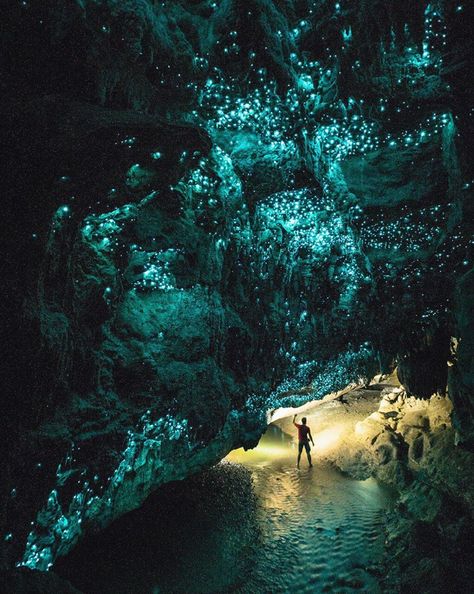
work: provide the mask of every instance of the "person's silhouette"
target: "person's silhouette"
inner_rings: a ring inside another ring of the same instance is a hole
[[[314,447],[314,442],[311,433],[310,428],[306,425],[307,421],[306,417],[302,417],[302,424],[296,423],[296,415],[294,415],[293,420],[293,424],[297,427],[298,431],[298,449],[297,468],[299,468],[301,455],[303,448],[305,448],[310,469],[312,466],[312,462],[311,458],[309,440],[310,440]]]

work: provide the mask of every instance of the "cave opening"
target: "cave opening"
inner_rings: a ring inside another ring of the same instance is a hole
[[[2,162],[2,264],[2,386],[0,480],[0,592],[19,593],[118,591],[169,594],[308,592],[462,592],[472,590],[474,493],[474,215],[474,123],[471,28],[474,5],[466,0],[190,0],[74,0],[7,0],[4,15],[0,111],[6,154]],[[308,471],[305,450],[298,470],[294,415],[306,416],[314,438],[313,469]]]
[[[100,534],[86,538],[73,552],[55,563],[55,572],[89,594],[117,594],[131,591],[184,592],[191,594],[211,591],[260,592],[312,588],[327,591],[347,588],[376,591],[379,583],[388,581],[383,576],[384,535],[382,518],[394,508],[397,497],[396,489],[373,478],[368,457],[362,461],[355,450],[365,450],[367,438],[362,428],[379,409],[382,392],[392,398],[403,391],[395,375],[376,378],[369,386],[354,385],[298,407],[274,409],[267,413],[267,427],[256,447],[235,449],[210,470],[185,480],[167,485],[149,497],[142,507],[118,520]],[[313,434],[313,468],[308,468],[305,460],[296,468],[297,443],[295,439],[294,415],[305,416]],[[372,463],[379,464],[374,448]],[[379,423],[379,436],[384,432],[384,425]],[[141,575],[137,580],[137,565]]]

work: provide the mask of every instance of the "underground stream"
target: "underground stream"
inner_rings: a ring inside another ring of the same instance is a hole
[[[264,594],[295,593],[473,594],[474,570],[474,154],[473,51],[474,0],[7,0],[2,14],[0,120],[6,149],[2,152],[0,344],[0,594]],[[298,471],[294,413],[307,416],[315,441],[311,472],[304,457]]]
[[[357,481],[326,465],[318,463],[317,452],[313,451],[314,467],[310,470],[303,455],[300,470],[296,468],[296,450],[294,441],[273,423],[253,451],[236,450],[210,471],[187,480],[167,485],[147,501],[144,507],[119,520],[101,535],[86,540],[68,557],[57,562],[56,571],[83,591],[92,594],[190,594],[224,592],[251,594],[298,592],[378,592],[384,543],[384,515],[394,502],[393,493],[373,479]]]

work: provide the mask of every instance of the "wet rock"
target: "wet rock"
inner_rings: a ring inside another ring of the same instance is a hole
[[[379,464],[387,464],[389,461],[398,459],[402,454],[402,446],[403,442],[396,434],[389,430],[385,430],[378,436],[373,444],[371,444],[374,449],[375,456]]]
[[[154,488],[214,463],[234,446],[255,444],[265,426],[267,411],[324,396],[355,381],[367,385],[376,373],[393,369],[395,360],[408,393],[423,399],[445,389],[449,336],[463,337],[450,385],[460,442],[468,444],[473,423],[471,401],[470,276],[458,283],[457,328],[452,329],[453,287],[470,262],[470,208],[461,168],[472,156],[469,117],[461,108],[470,74],[463,52],[470,20],[442,10],[451,39],[460,39],[453,51],[441,51],[430,35],[432,8],[419,4],[356,1],[350,8],[319,2],[303,20],[294,2],[126,2],[81,0],[65,8],[56,2],[14,4],[5,14],[4,50],[7,66],[1,103],[8,157],[5,175],[5,278],[5,389],[0,528],[10,539],[1,541],[2,563],[46,567],[76,544],[85,530],[95,530],[142,503]],[[365,476],[378,462],[373,445],[391,432],[450,428],[442,410],[424,419],[402,419],[399,397],[392,396],[360,430],[360,435],[336,450],[342,464]],[[397,461],[390,439],[379,452],[387,469]],[[412,459],[424,460],[427,440],[414,446]],[[340,434],[353,437],[345,425]]]
[[[425,449],[429,442],[422,432],[415,428],[411,428],[404,433],[404,439],[408,445],[408,455],[409,459],[418,462],[422,457],[425,453]]]
[[[454,406],[453,421],[457,431],[457,441],[472,451],[474,450],[474,408],[473,404],[474,372],[473,362],[474,344],[474,301],[473,297],[474,277],[474,271],[470,270],[459,281],[457,292],[457,303],[456,312],[457,322],[461,339],[455,364],[450,370],[449,389]]]
[[[68,581],[64,580],[54,573],[50,572],[46,573],[38,571],[34,571],[24,568],[7,572],[0,572],[0,591],[10,594],[82,594],[79,590],[72,586]]]
[[[355,434],[369,444],[373,444],[377,438],[383,431],[383,427],[380,422],[376,419],[370,417],[362,421],[357,422],[355,429]]]
[[[425,411],[418,411],[407,411],[397,425],[397,430],[403,434],[404,434],[407,429],[412,428],[418,428],[423,431],[429,431],[429,419],[426,415]]]

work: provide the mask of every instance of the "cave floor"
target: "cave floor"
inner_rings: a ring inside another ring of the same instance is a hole
[[[381,592],[379,582],[382,570],[380,564],[384,549],[384,512],[393,504],[393,493],[372,479],[361,481],[353,480],[327,465],[320,464],[313,451],[314,465],[310,470],[303,452],[299,471],[295,466],[296,451],[294,442],[276,427],[271,426],[255,451],[246,454],[238,453],[229,455],[230,460],[238,460],[251,470],[255,490],[259,503],[263,545],[249,581],[239,592],[246,594],[252,592]]]
[[[86,593],[183,594],[236,592],[242,594],[255,594],[301,592],[381,592],[380,582],[383,572],[381,562],[384,550],[384,513],[392,505],[393,495],[373,479],[358,482],[315,460],[314,468],[308,469],[306,460],[302,460],[301,470],[295,468],[296,455],[292,439],[273,424],[253,451],[233,451],[226,460],[206,473],[169,486],[148,501],[143,508],[120,520],[102,534],[81,544],[69,558],[58,561],[56,571]]]

